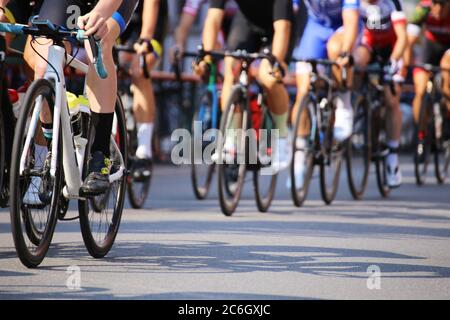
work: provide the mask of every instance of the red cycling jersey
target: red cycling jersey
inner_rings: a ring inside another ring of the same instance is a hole
[[[361,1],[360,15],[365,24],[362,41],[363,44],[371,48],[379,48],[394,47],[396,40],[396,34],[393,26],[397,24],[402,24],[406,25],[406,17],[402,8],[401,2],[397,0],[389,0],[367,1]]]
[[[419,35],[422,27],[426,28],[425,29],[425,35],[428,40],[446,45],[450,45],[450,15],[442,19],[435,17],[431,14],[432,0],[422,0],[417,6],[414,13],[411,23],[408,29],[408,33],[415,35]]]

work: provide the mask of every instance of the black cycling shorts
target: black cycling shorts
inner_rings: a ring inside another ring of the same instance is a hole
[[[75,29],[78,15],[84,15],[91,11],[94,7],[97,1],[81,0],[39,0],[35,1],[25,0],[13,0],[7,7],[12,13],[17,23],[26,24],[31,16],[35,15],[39,15],[39,19],[50,20],[53,24]],[[139,0],[124,0],[118,10],[113,16],[121,28],[121,32],[124,32],[138,4]]]
[[[424,44],[420,48],[417,57],[419,64],[424,64],[439,65],[441,60],[444,55],[450,48],[450,44],[443,44],[429,40],[430,39],[424,38]]]
[[[137,41],[139,37],[141,31],[142,25],[143,1],[141,1],[137,9],[132,16],[129,26],[120,38],[123,43],[131,43]],[[167,32],[168,26],[169,15],[168,2],[167,0],[162,0],[159,4],[159,8],[157,24],[153,38],[155,40],[162,44],[164,41],[165,36]]]
[[[240,10],[236,14],[232,22],[230,33],[227,40],[227,48],[232,51],[239,50],[245,50],[248,52],[259,52],[264,47],[263,38],[267,38],[267,43],[270,47],[272,40],[274,31],[272,27],[269,31],[253,24],[244,16]],[[289,50],[286,56],[286,62],[288,63],[291,58],[294,47],[296,34],[292,29]],[[294,28],[293,24],[292,28]]]

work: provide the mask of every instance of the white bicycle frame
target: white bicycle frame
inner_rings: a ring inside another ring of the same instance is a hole
[[[64,196],[68,199],[85,199],[79,195],[82,182],[82,176],[85,152],[88,140],[81,137],[73,137],[71,122],[67,101],[66,90],[66,86],[63,68],[66,63],[66,55],[70,66],[87,75],[89,66],[65,53],[65,49],[57,45],[53,45],[49,48],[48,65],[44,78],[54,84],[55,94],[53,121],[53,145],[58,147],[60,136],[62,136],[62,156],[66,186],[63,191]],[[20,161],[20,174],[22,175],[25,169],[27,155],[31,142],[35,135],[43,102],[41,97],[36,101],[34,110],[31,117],[29,130],[27,134],[23,151]],[[116,143],[112,135],[111,142],[120,160],[120,169],[109,177],[110,182],[112,183],[122,178],[126,169],[124,160],[119,148]],[[54,148],[52,151],[50,170],[51,177],[55,177],[56,173],[58,154],[58,148]],[[86,108],[79,111],[90,114],[90,110]],[[62,127],[62,135],[59,134]],[[117,123],[116,118],[114,123]]]

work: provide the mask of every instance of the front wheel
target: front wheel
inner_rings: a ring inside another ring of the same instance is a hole
[[[61,158],[62,152],[61,147],[53,146],[53,141],[46,141],[42,133],[40,117],[46,113],[43,108],[52,110],[54,106],[54,92],[52,84],[46,80],[42,79],[34,82],[27,91],[15,131],[10,180],[11,200],[10,212],[13,237],[17,253],[22,263],[29,268],[37,267],[43,260],[49,248],[57,221],[58,203],[61,192],[62,175]],[[58,149],[58,158],[56,162],[55,174],[51,175],[51,153]],[[32,134],[31,139],[27,139],[28,133]]]
[[[416,132],[416,141],[414,157],[415,174],[416,180],[417,185],[421,186],[425,184],[427,176],[431,155],[431,146],[433,133],[432,126],[432,107],[429,95],[426,95],[423,99],[421,106],[419,117],[419,121]]]
[[[314,168],[314,146],[316,134],[315,130],[316,126],[315,107],[309,96],[305,96],[302,101],[296,117],[296,121],[294,127],[294,135],[295,139],[293,139],[292,156],[290,171],[291,191],[293,201],[295,206],[301,207],[306,199]]]
[[[214,108],[219,108],[213,105],[213,93],[208,90],[201,96],[200,103],[195,112],[192,123],[192,129],[193,138],[191,142],[191,178],[193,189],[195,196],[198,200],[204,200],[208,195],[213,176],[215,165],[210,159],[204,159],[204,152],[209,145],[214,142],[215,137],[207,136],[209,130],[217,128],[215,122],[219,119],[213,119],[215,112],[218,113]]]
[[[340,175],[343,156],[343,151],[344,147],[343,144],[336,140],[333,133],[334,123],[334,106],[329,106],[330,110],[326,110],[322,111],[322,124],[319,125],[325,129],[320,133],[323,137],[322,146],[322,151],[320,165],[320,188],[323,201],[329,206],[334,200],[336,196],[340,180]]]
[[[355,104],[353,131],[352,137],[349,139],[346,151],[347,174],[349,187],[352,195],[355,200],[361,200],[367,187],[369,173],[371,162],[371,153],[372,149],[371,144],[372,143],[371,138],[372,130],[370,116],[370,109],[366,100],[362,97],[358,97]]]
[[[235,211],[240,199],[246,174],[247,150],[246,130],[249,122],[248,115],[248,100],[241,88],[237,85],[233,90],[228,103],[225,108],[225,112],[221,119],[220,134],[216,148],[218,172],[218,186],[220,205],[223,213],[227,216],[231,216]]]
[[[116,132],[111,137],[110,148],[111,152],[110,159],[112,163],[111,172],[111,176],[118,174],[120,178],[112,183],[108,191],[103,195],[95,197],[95,199],[87,199],[79,201],[79,210],[81,231],[86,248],[92,257],[97,258],[102,258],[107,255],[113,245],[119,229],[124,205],[126,184],[126,177],[125,172],[119,172],[127,167],[127,136],[124,113],[120,99],[118,99],[116,104],[115,113]],[[83,180],[87,175],[88,161],[90,156],[90,152],[86,152],[83,173]],[[94,131],[90,130],[89,136],[90,140],[86,150],[90,150]],[[92,200],[96,201],[93,207]]]
[[[376,173],[376,177],[378,189],[382,197],[385,198],[389,197],[391,189],[388,184],[387,177],[387,157],[389,154],[389,150],[387,146],[386,137],[386,133],[384,129],[384,125],[382,123],[384,117],[380,114],[382,110],[380,108],[375,115],[372,120],[373,132],[372,140],[373,150],[373,159],[375,163]]]
[[[261,128],[262,130],[257,129],[255,133],[257,136],[257,153],[256,158],[258,163],[256,169],[253,174],[253,182],[257,207],[260,212],[267,212],[271,205],[275,195],[278,172],[275,172],[271,167],[270,156],[272,155],[273,147],[271,144],[272,140],[272,131],[275,127],[273,119],[266,107],[261,107],[261,111],[259,115],[261,124],[263,124]],[[251,115],[253,117],[258,115]]]

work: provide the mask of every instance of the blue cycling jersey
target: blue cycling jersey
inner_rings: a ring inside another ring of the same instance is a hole
[[[333,28],[337,28],[343,25],[342,18],[342,10],[347,9],[354,9],[358,10],[360,6],[360,0],[304,0],[305,4],[308,10],[309,17],[318,23],[326,27]]]

